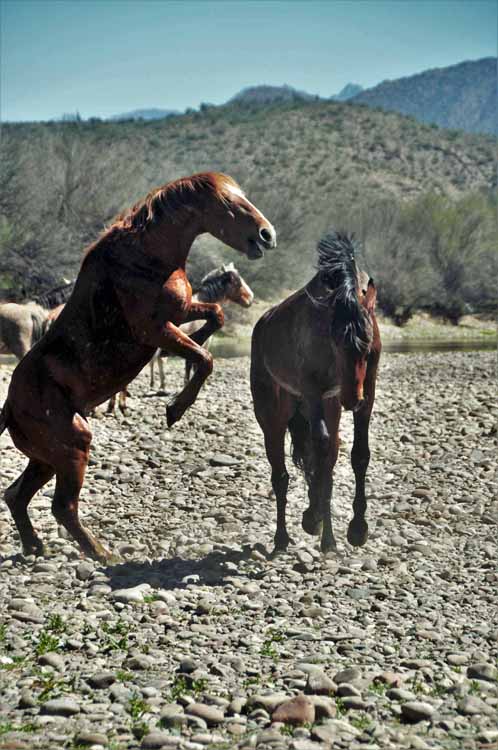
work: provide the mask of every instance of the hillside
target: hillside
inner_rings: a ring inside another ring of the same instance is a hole
[[[251,198],[271,219],[279,232],[279,248],[262,263],[251,263],[210,238],[200,238],[192,253],[191,273],[196,278],[223,259],[235,260],[259,296],[273,297],[303,282],[314,266],[316,241],[329,224],[351,228],[365,236],[366,218],[381,199],[391,207],[430,192],[455,198],[493,185],[496,139],[438,130],[399,115],[336,102],[295,102],[267,107],[232,104],[224,107],[206,107],[201,111],[151,122],[85,122],[4,125],[1,147],[0,202],[0,282],[5,287],[24,285],[32,293],[77,272],[83,247],[95,238],[112,217],[156,186],[183,175],[204,170],[223,170],[237,179]],[[379,239],[386,233],[380,220]]]
[[[428,70],[416,75],[384,82],[353,97],[350,101],[414,116],[422,122],[433,123],[446,128],[461,129],[469,132],[498,134],[497,87],[497,58],[485,58],[477,61],[468,61],[444,68]]]

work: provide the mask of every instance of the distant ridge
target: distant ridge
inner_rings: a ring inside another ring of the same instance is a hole
[[[285,84],[281,86],[261,85],[247,87],[243,89],[229,100],[228,104],[264,105],[278,103],[285,103],[301,101],[315,101],[320,99],[319,95],[314,95],[296,89],[291,86]]]
[[[180,113],[176,110],[169,110],[157,108],[149,108],[147,109],[138,109],[125,113],[114,115],[108,118],[109,121],[140,120],[155,120],[178,114]]]
[[[339,101],[346,101],[359,94],[364,90],[362,86],[358,84],[352,83],[347,83],[339,93],[330,97],[332,100]]]
[[[468,132],[498,134],[497,109],[497,58],[491,57],[473,61],[467,61],[447,67],[428,70],[415,75],[394,80],[388,80],[358,94],[348,101],[412,116],[423,122],[447,128],[464,130]]]

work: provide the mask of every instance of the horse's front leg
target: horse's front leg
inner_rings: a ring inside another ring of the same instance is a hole
[[[156,343],[169,354],[179,356],[192,363],[195,369],[194,376],[179,393],[174,396],[167,407],[167,418],[169,428],[182,417],[184,413],[195,401],[200,389],[212,371],[213,363],[211,354],[196,343],[179,328],[169,321],[163,328],[160,340]]]
[[[355,546],[363,546],[368,538],[368,525],[365,519],[367,504],[365,492],[365,480],[370,458],[369,441],[369,424],[375,396],[375,385],[378,362],[380,354],[380,339],[377,343],[378,347],[377,351],[373,351],[370,356],[367,369],[367,374],[364,387],[365,399],[361,407],[354,414],[354,438],[351,456],[351,461],[355,477],[356,490],[353,505],[353,518],[349,524],[347,536],[349,543]]]
[[[224,323],[224,314],[220,305],[215,303],[210,303],[192,302],[189,312],[185,321],[186,323],[198,320],[206,320],[205,324],[190,336],[191,340],[202,346],[215,332],[223,327]]]
[[[309,506],[303,513],[302,522],[303,530],[312,535],[318,535],[322,527],[323,515],[323,509],[321,499],[321,491],[320,487],[323,482],[322,470],[324,461],[329,449],[330,437],[325,421],[323,405],[320,395],[312,395],[305,399],[307,414],[311,436],[311,445],[312,453],[311,472],[309,480]]]

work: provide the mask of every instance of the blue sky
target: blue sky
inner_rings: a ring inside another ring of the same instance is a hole
[[[291,85],[326,97],[338,92],[349,81],[368,87],[388,78],[396,78],[465,60],[497,55],[497,0],[213,0],[1,0],[1,65],[0,114],[3,120],[29,120],[50,119],[78,110],[83,117],[106,116],[139,108],[157,107],[181,110],[204,102],[223,103],[244,86],[262,83]]]

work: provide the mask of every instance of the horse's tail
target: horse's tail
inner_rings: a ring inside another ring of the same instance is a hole
[[[303,472],[308,485],[310,484],[312,473],[312,458],[313,454],[312,450],[311,429],[308,419],[298,409],[289,421],[288,428],[291,436],[292,448],[292,460],[295,466]]]
[[[8,408],[8,402],[6,401],[3,406],[2,410],[0,412],[0,435],[4,432],[8,425],[8,415],[9,417]]]

